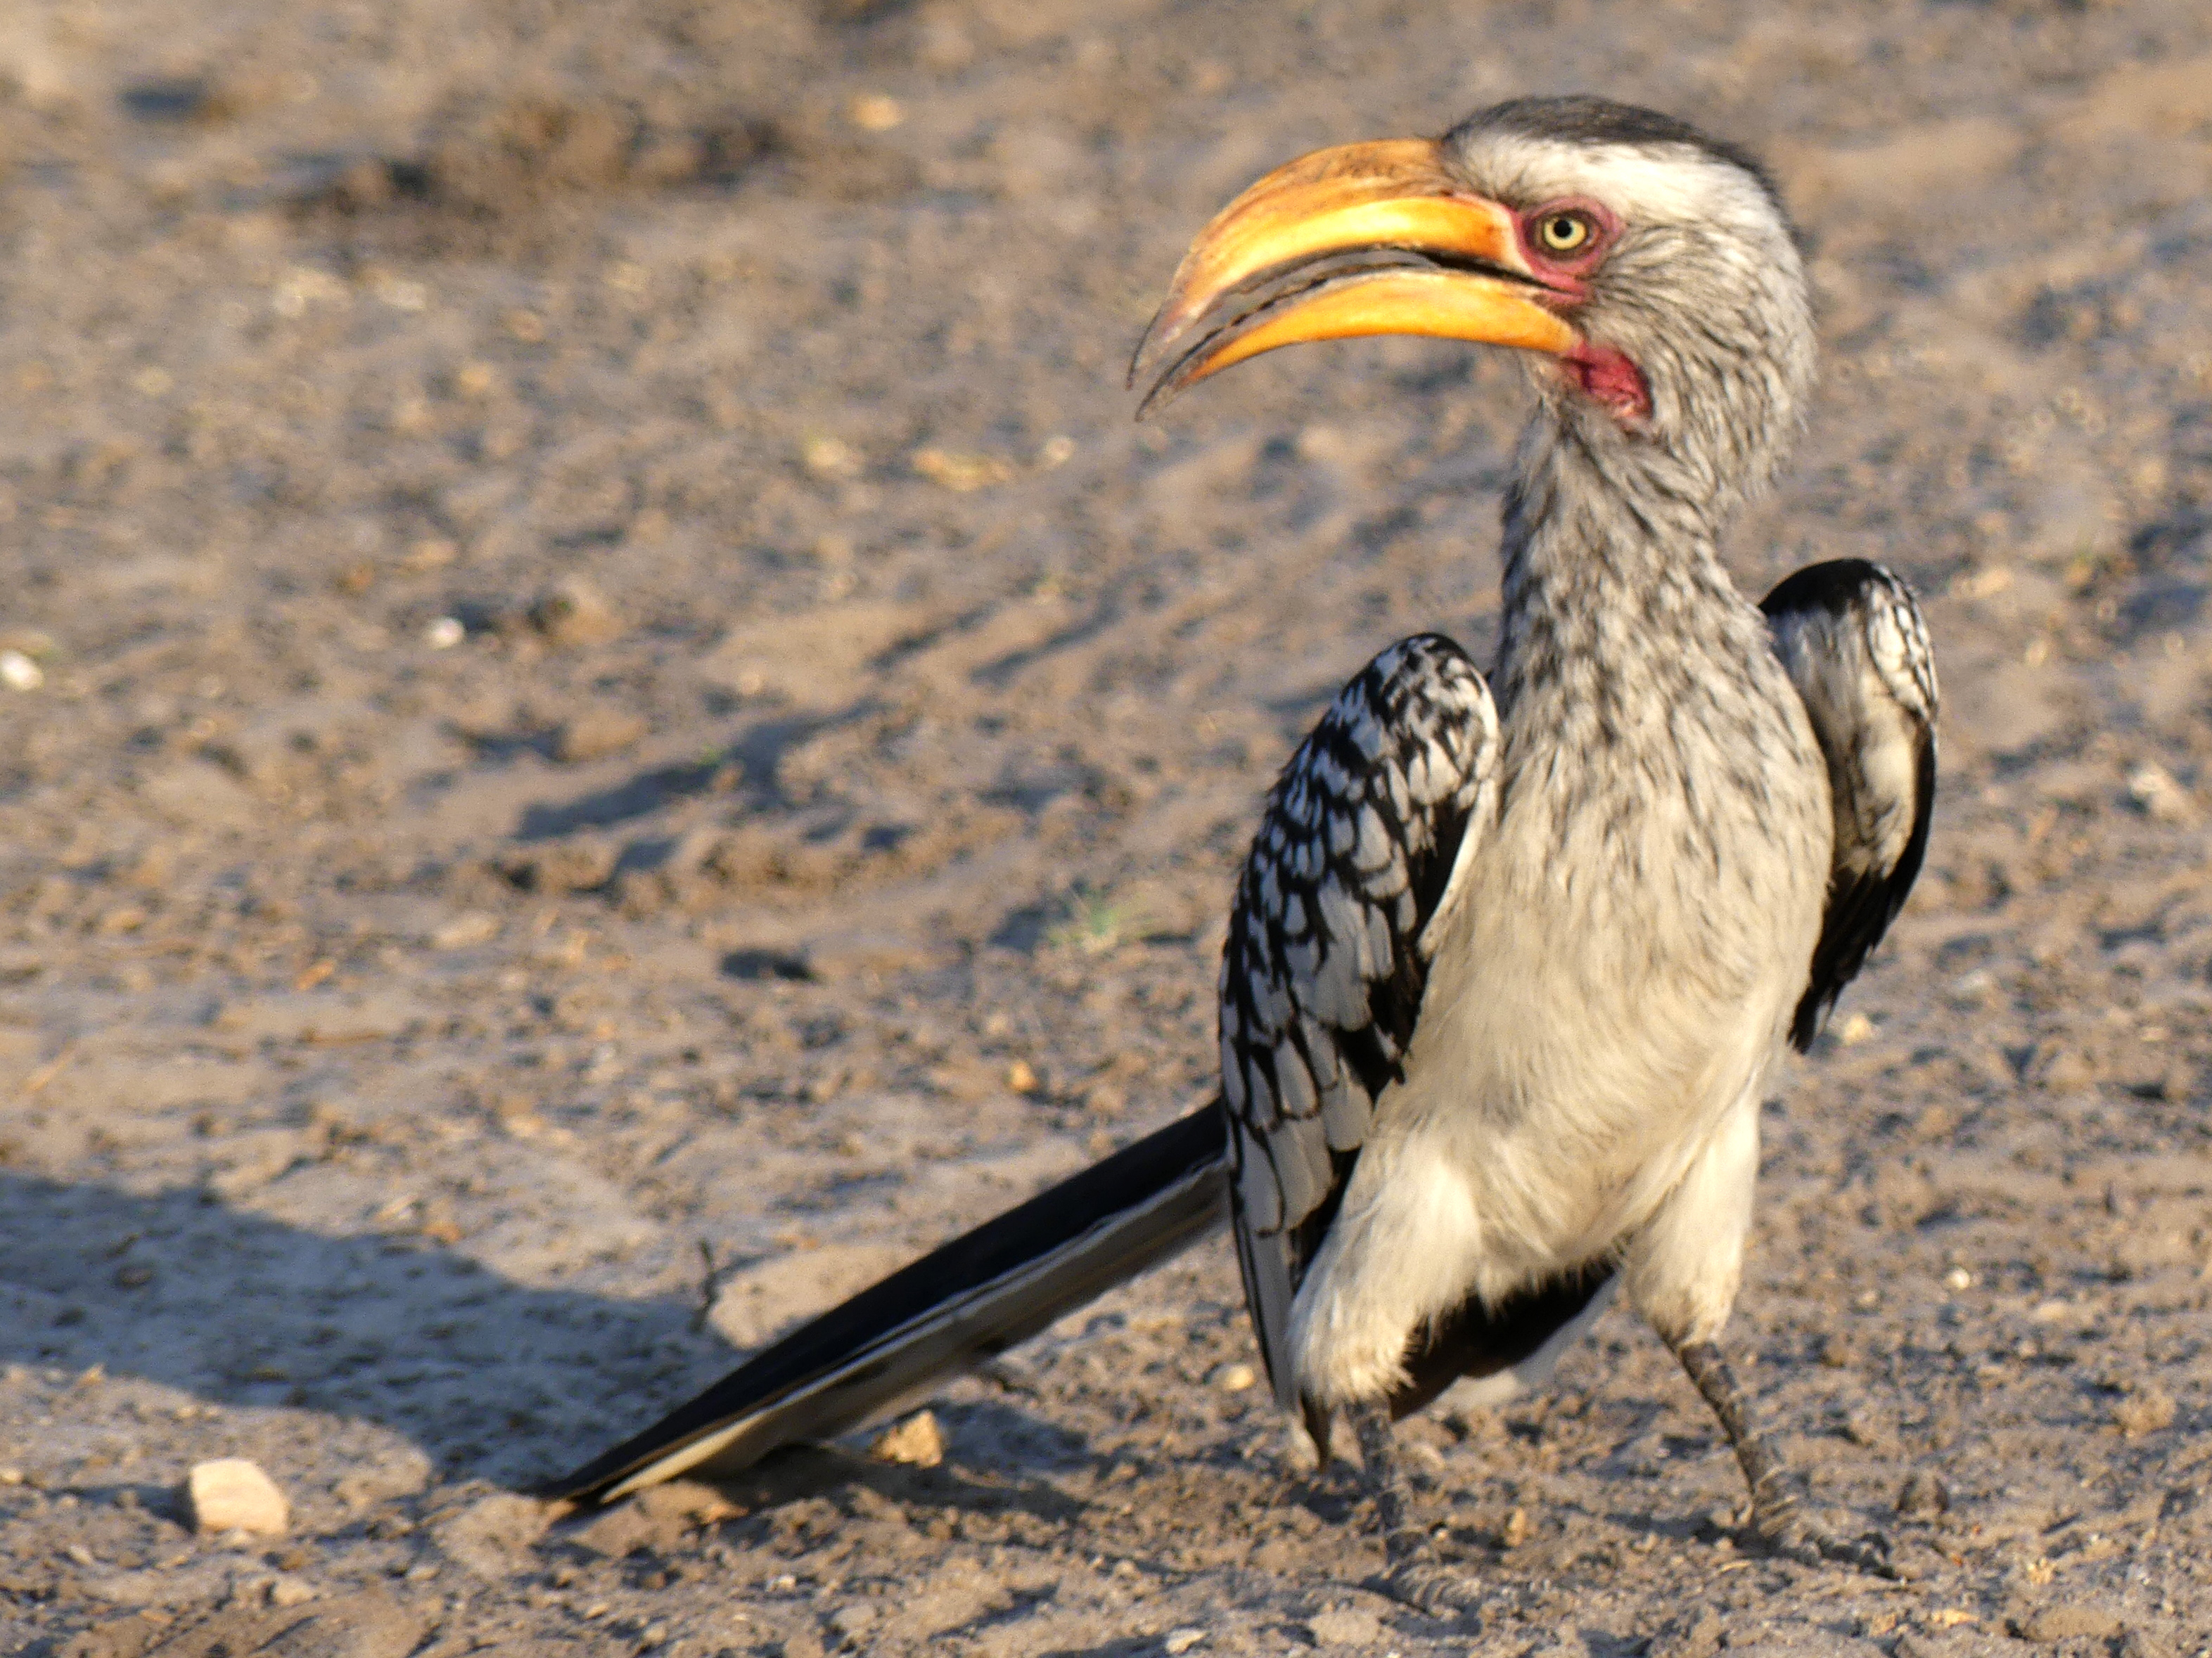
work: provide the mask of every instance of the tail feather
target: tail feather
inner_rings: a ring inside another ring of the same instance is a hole
[[[605,1503],[686,1473],[731,1476],[783,1445],[840,1432],[975,1362],[1002,1351],[1203,1236],[1226,1217],[1225,1120],[1218,1099],[910,1264],[759,1352],[724,1378],[637,1435],[538,1491],[542,1497]]]

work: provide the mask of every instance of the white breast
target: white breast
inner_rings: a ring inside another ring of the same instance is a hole
[[[1613,1250],[1651,1214],[1747,1090],[1758,1089],[1775,1061],[1819,932],[1832,837],[1826,777],[1793,695],[1772,704],[1774,762],[1750,789],[1729,789],[1725,756],[1676,749],[1666,759],[1608,754],[1603,779],[1574,774],[1596,762],[1524,742],[1505,780],[1503,806],[1440,932],[1404,1084],[1385,1092],[1340,1215],[1299,1295],[1291,1339],[1304,1388],[1324,1402],[1371,1395],[1390,1385],[1411,1333],[1474,1293],[1490,1300]]]

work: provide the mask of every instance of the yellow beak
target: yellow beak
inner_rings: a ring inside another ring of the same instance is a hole
[[[1390,140],[1331,148],[1306,155],[1259,179],[1216,216],[1189,248],[1133,361],[1130,378],[1157,369],[1139,416],[1214,373],[1268,350],[1301,342],[1388,334],[1453,338],[1564,354],[1575,349],[1580,337],[1541,301],[1551,292],[1528,271],[1510,210],[1468,191],[1450,176],[1433,141]]]

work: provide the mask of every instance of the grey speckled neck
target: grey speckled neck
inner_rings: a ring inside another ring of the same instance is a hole
[[[1504,624],[1492,686],[1504,713],[1534,688],[1555,687],[1568,697],[1596,696],[1608,736],[1621,735],[1617,714],[1639,713],[1638,726],[1666,713],[1658,703],[1698,677],[1725,668],[1728,681],[1756,673],[1750,659],[1764,656],[1764,628],[1720,561],[1717,539],[1727,512],[1692,486],[1697,468],[1618,431],[1597,433],[1555,405],[1539,413],[1522,436],[1505,502],[1503,547]]]

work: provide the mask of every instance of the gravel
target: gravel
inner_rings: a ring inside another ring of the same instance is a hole
[[[2212,904],[2201,814],[2212,761],[2206,564],[2212,489],[2212,14],[2185,0],[1285,6],[1103,0],[638,0],[402,8],[30,0],[0,21],[0,1649],[61,1654],[544,1651],[1283,1653],[1982,1653],[2039,1630],[2064,1651],[2193,1652],[2212,1618],[2212,1506],[2204,1503]],[[1407,1425],[1445,1548],[1497,1590],[1480,1635],[1427,1621],[1373,1593],[1380,1556],[1346,1474],[1315,1469],[1261,1388],[1218,1382],[1255,1359],[1227,1249],[1205,1248],[927,1400],[946,1449],[933,1468],[870,1458],[866,1432],[718,1492],[682,1486],[591,1518],[544,1514],[522,1492],[637,1428],[793,1319],[1196,1102],[1210,1085],[1212,981],[1233,871],[1273,773],[1342,680],[1394,638],[1441,625],[1482,655],[1495,641],[1497,491],[1524,401],[1513,365],[1437,343],[1394,340],[1280,354],[1133,426],[1121,365],[1190,234],[1261,170],[1317,143],[1441,128],[1483,100],[1577,88],[1681,112],[1765,153],[1810,231],[1828,374],[1797,462],[1731,547],[1748,589],[1814,557],[1881,557],[1923,594],[1946,683],[1942,794],[1928,873],[1838,1024],[1770,1108],[1759,1230],[1731,1339],[1833,1527],[1893,1533],[1904,1584],[1762,1561],[1740,1548],[1741,1480],[1693,1394],[1646,1332],[1609,1311],[1540,1398]],[[202,1537],[175,1495],[195,1463],[247,1457],[291,1499],[283,1539]]]

